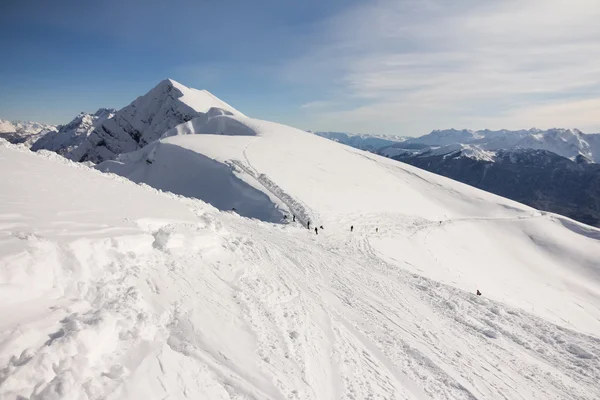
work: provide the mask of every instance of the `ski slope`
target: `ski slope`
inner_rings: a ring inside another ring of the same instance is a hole
[[[188,398],[239,399],[597,399],[600,395],[600,338],[599,231],[556,215],[550,215],[405,165],[353,149],[281,125],[240,116],[219,116],[219,124],[206,120],[183,127],[144,148],[98,166],[155,186],[172,185],[171,190],[191,188],[187,196],[206,197],[195,185],[209,184],[229,195],[206,199],[214,205],[140,186],[112,174],[104,174],[47,152],[35,154],[7,144],[0,146],[0,310],[0,398],[61,399],[183,399]],[[227,198],[255,200],[246,218],[228,210]],[[211,126],[243,135],[210,134],[190,129]],[[300,222],[284,224],[275,217],[294,211]],[[300,224],[308,220],[325,227],[317,235]]]

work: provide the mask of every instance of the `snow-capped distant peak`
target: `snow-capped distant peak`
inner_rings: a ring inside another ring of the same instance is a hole
[[[5,139],[14,144],[23,144],[27,147],[29,147],[38,139],[48,132],[55,131],[57,126],[30,121],[9,121],[0,119],[0,136]]]
[[[180,93],[180,95],[176,94],[175,97],[181,102],[198,112],[207,113],[212,108],[218,108],[229,112],[234,115],[244,116],[243,114],[225,102],[221,100],[208,91],[190,88],[172,79],[165,79],[158,84],[156,88],[165,89],[173,88]]]
[[[0,119],[0,133],[14,133],[14,132],[27,135],[30,134],[36,134],[42,131],[54,130],[56,127],[53,125],[45,124],[32,121],[12,121],[4,120]]]
[[[495,131],[487,129],[475,131],[450,129],[441,131],[435,130],[424,136],[408,140],[401,146],[412,145],[420,145],[433,147],[460,144],[477,145],[480,149],[493,151],[503,149],[525,148],[546,150],[571,159],[581,153],[587,158],[596,162],[600,159],[600,135],[586,134],[577,129],[570,129],[556,128],[545,130],[532,128],[527,130],[501,130]]]
[[[446,157],[456,155],[460,155],[461,157],[465,157],[477,160],[494,162],[495,152],[491,151],[485,150],[476,145],[458,144],[449,145],[431,149],[429,148],[417,155],[428,156],[433,156],[437,155]]]

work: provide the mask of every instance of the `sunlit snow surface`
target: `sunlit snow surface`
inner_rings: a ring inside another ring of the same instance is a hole
[[[183,178],[191,182],[204,171],[185,167],[211,164],[217,172],[234,174],[224,183],[231,196],[256,194],[256,205],[297,213],[301,221],[325,226],[318,235],[297,223],[284,224],[244,218],[197,200],[186,199],[71,163],[52,153],[35,154],[3,142],[0,153],[0,399],[189,399],[596,399],[600,397],[600,231],[389,160],[275,124],[239,117],[230,117],[257,132],[257,136],[173,135],[115,163],[124,175],[137,173],[138,181]],[[166,161],[185,152],[193,153],[179,164]]]

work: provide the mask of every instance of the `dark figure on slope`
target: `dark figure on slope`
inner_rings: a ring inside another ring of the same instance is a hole
[[[350,229],[351,232],[353,232],[353,226],[351,226]]]
[[[318,228],[322,230],[324,229],[322,225]]]
[[[311,230],[310,229],[310,221],[311,220],[307,221],[307,229]]]
[[[476,293],[478,296],[481,296],[482,294],[478,289]]]
[[[376,233],[378,233],[378,228],[376,228]]]
[[[293,216],[293,222],[297,221],[296,220],[296,218],[294,214]]]
[[[318,235],[318,229],[316,226],[315,229],[314,228],[316,234]]]

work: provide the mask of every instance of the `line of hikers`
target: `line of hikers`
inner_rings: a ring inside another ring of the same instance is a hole
[[[323,225],[318,226],[320,227],[314,227],[315,234],[318,235],[319,229],[322,230],[324,229]],[[311,222],[309,219],[307,222],[307,229],[310,230],[311,228]],[[354,228],[353,224],[351,227],[350,225],[350,232],[353,232]],[[293,220],[291,221],[295,222],[296,220],[296,218],[294,214],[293,216]],[[284,215],[284,220],[287,220],[287,215]],[[376,233],[378,233],[379,229],[378,230],[378,226],[375,230]]]

